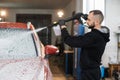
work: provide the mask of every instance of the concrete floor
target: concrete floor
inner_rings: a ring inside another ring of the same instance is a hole
[[[74,80],[72,76],[68,75],[70,76],[66,76],[64,72],[56,66],[54,66],[54,70],[56,71],[52,71],[53,75],[53,80]],[[52,70],[53,70],[53,69],[52,68]]]
[[[53,75],[53,80],[75,80],[70,76],[71,77],[66,77],[62,74],[56,74],[58,75]]]
[[[72,76],[68,76],[66,78],[65,72],[63,67],[63,64],[62,64],[63,62],[60,61],[62,61],[60,57],[57,57],[57,56],[53,56],[49,58],[49,64],[50,64],[50,68],[53,75],[53,80],[74,80]],[[62,66],[61,66],[62,65]]]

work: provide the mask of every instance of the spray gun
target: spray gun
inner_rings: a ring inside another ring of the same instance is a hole
[[[66,22],[68,22],[76,19],[80,20],[82,18],[85,20],[87,20],[88,14],[78,13],[77,12],[74,16],[66,18],[66,19],[63,20]],[[58,22],[55,23],[48,26],[55,26],[59,24]]]

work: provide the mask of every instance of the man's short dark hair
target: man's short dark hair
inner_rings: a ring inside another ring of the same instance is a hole
[[[99,19],[100,21],[100,25],[101,24],[104,18],[103,13],[99,10],[93,10],[88,13],[92,13],[92,11],[95,17],[96,15]]]

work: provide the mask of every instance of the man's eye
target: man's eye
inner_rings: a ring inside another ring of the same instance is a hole
[[[89,21],[90,21],[90,19],[86,19]]]

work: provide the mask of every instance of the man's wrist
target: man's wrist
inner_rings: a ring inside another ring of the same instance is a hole
[[[66,28],[66,26],[64,25],[62,25],[61,28],[62,29]]]

